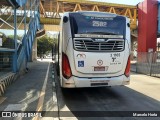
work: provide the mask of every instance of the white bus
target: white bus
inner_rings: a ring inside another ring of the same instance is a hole
[[[63,16],[61,22],[61,29],[59,37],[59,42],[58,59],[58,63],[57,68],[59,75],[61,87],[67,88],[88,87],[95,87],[125,85],[129,84],[130,80],[130,28],[129,19],[123,16],[118,15],[110,13],[90,11],[83,11],[79,12],[66,12]]]

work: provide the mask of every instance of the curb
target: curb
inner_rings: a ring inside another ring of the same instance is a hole
[[[56,106],[54,109],[54,111],[57,111],[57,115],[58,117],[59,112],[58,114],[58,108],[57,95],[56,85],[55,80],[55,75],[56,73],[54,63],[51,64],[53,64],[52,73],[52,77],[53,83],[52,81],[53,93],[53,101]],[[59,120],[59,118],[57,117],[54,117],[54,120]]]

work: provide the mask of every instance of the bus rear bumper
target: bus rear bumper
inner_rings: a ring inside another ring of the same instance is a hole
[[[69,79],[67,80],[63,80],[63,82],[62,87],[67,88],[73,88],[88,87],[98,87],[111,86],[124,85],[128,85],[130,82],[130,77],[126,77],[125,75],[120,75],[122,76],[115,77],[111,77],[97,78],[93,77],[95,78],[91,78],[73,77],[73,76]]]

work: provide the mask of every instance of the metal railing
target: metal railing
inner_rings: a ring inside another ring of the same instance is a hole
[[[132,53],[132,58],[131,71],[136,71],[134,72],[140,73],[151,76],[160,77],[160,51],[158,52],[138,52],[136,56],[134,55],[136,54]]]
[[[30,5],[30,8],[32,12],[29,13],[31,13],[31,17],[27,27],[28,29],[25,35],[23,36],[22,41],[23,46],[20,49],[20,53],[19,51],[17,62],[17,67],[19,71],[21,67],[21,66],[25,59],[23,58],[26,58],[26,62],[29,61],[30,61],[30,56],[32,52],[32,48],[34,40],[36,36],[36,32],[38,28],[39,30],[39,24],[40,18],[38,10],[39,10],[39,0],[36,0],[32,1],[32,5],[30,2],[31,7]],[[27,11],[24,11],[24,14],[28,15],[26,14],[28,14]]]
[[[10,73],[12,70],[12,72],[17,73],[21,68],[22,63],[29,61],[31,53],[32,53],[32,47],[36,34],[37,29],[39,29],[39,23],[40,19],[39,10],[39,0],[29,0],[31,1],[26,1],[26,3],[22,6],[18,8],[10,7],[12,14],[7,18],[3,20],[0,18],[1,19],[0,22],[0,69],[3,73],[3,70],[7,69],[10,69]],[[3,8],[0,8],[0,17],[2,17],[4,11]],[[12,30],[12,35],[7,35],[8,30]],[[12,22],[10,23],[8,20],[12,19],[10,18],[13,18]],[[4,66],[9,66],[7,67],[4,69]],[[26,65],[27,68],[27,63],[25,63]],[[18,32],[19,30],[19,34]]]

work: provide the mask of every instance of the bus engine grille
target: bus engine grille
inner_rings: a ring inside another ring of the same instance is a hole
[[[99,41],[99,42],[92,39],[85,39],[79,38],[81,39],[77,38],[79,39],[74,39],[74,46],[75,50],[82,51],[106,51],[110,52],[115,51],[117,52],[125,50],[124,49],[124,43],[125,43],[124,39],[109,39],[105,41]]]

